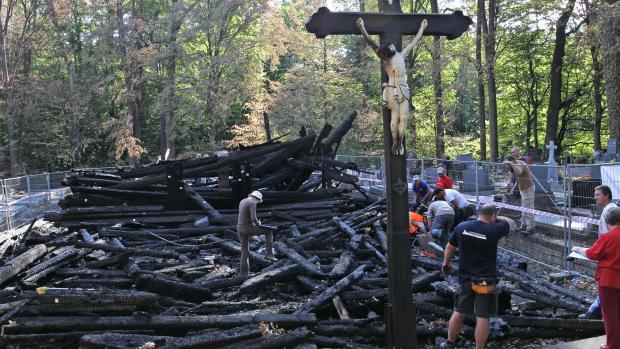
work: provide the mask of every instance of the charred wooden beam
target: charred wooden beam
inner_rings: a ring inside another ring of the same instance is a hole
[[[5,265],[0,268],[0,285],[4,284],[7,281],[29,266],[30,264],[34,262],[41,257],[47,252],[47,247],[42,244],[34,246],[27,251],[20,255],[10,260],[6,261]]]
[[[341,293],[350,287],[356,282],[362,278],[368,266],[364,265],[358,266],[358,268],[341,280],[304,304],[295,311],[294,314],[309,313],[314,312],[319,307],[327,303],[335,296]]]
[[[190,330],[198,330],[208,328],[231,328],[251,324],[272,323],[284,328],[292,328],[302,326],[311,326],[316,324],[317,320],[314,314],[283,314],[262,313],[254,315],[225,315],[203,316],[159,316],[102,317],[80,316],[50,317],[22,317],[14,319],[13,323],[1,327],[5,334],[42,333],[76,331],[131,330],[145,329],[166,332],[184,332]]]

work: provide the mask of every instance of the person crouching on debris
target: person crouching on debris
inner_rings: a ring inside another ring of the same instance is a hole
[[[257,204],[262,202],[262,193],[258,191],[254,191],[246,198],[240,201],[239,208],[239,215],[237,225],[237,230],[239,237],[241,246],[240,269],[240,275],[247,275],[249,272],[249,238],[253,235],[265,235],[265,249],[266,259],[273,261],[278,260],[274,257],[273,250],[273,232],[261,228],[261,222],[257,219],[256,208]]]
[[[413,178],[412,190],[413,194],[413,200],[410,206],[409,210],[415,212],[421,204],[426,205],[430,199],[432,193],[429,185],[425,181],[421,180],[419,175],[415,175]]]
[[[455,212],[452,206],[442,198],[437,198],[428,206],[427,217],[430,228],[430,232],[433,238],[437,239],[440,243],[441,247],[445,248],[452,227],[454,223],[455,216]]]
[[[467,220],[471,216],[475,214],[475,205],[469,203],[465,197],[461,193],[456,190],[452,189],[437,188],[432,195],[437,199],[444,200],[450,204],[454,208],[455,216],[454,225],[456,226],[461,222]]]
[[[460,287],[455,304],[454,311],[449,323],[447,340],[437,345],[437,348],[455,348],[455,342],[463,324],[466,315],[473,312],[476,317],[475,340],[477,349],[484,349],[489,333],[489,318],[496,310],[495,294],[494,294],[497,272],[497,248],[499,240],[515,228],[515,223],[511,219],[497,215],[497,209],[494,205],[488,204],[480,208],[477,220],[463,222],[458,225],[453,232],[446,247],[441,271],[445,274],[449,274],[451,270],[450,262],[458,248],[459,252],[459,265],[458,276]]]
[[[598,288],[607,341],[606,345],[600,347],[607,349],[620,349],[620,207],[613,207],[608,209],[604,217],[607,226],[609,230],[598,239],[591,248],[586,248],[574,246],[571,250],[599,262],[597,268],[595,278],[598,283]]]

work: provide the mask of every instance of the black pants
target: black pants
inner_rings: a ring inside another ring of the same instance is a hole
[[[468,219],[471,216],[475,214],[475,205],[471,204],[465,207],[456,209],[455,212],[455,218],[454,227],[456,227],[459,223],[464,221]]]

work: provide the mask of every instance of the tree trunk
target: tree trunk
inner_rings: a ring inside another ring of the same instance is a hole
[[[601,50],[603,61],[603,73],[607,95],[607,100],[610,137],[620,140],[620,41],[620,1],[616,0],[605,0],[600,6],[600,26],[602,42],[601,43]]]
[[[560,149],[557,137],[559,118],[559,114],[562,100],[561,96],[562,90],[562,74],[563,60],[565,53],[566,37],[567,39],[566,28],[569,20],[572,14],[574,6],[576,0],[568,0],[567,4],[561,15],[556,23],[555,42],[555,46],[551,65],[550,78],[550,97],[547,112],[547,122],[546,129],[545,144],[549,144],[550,141],[554,141],[558,146],[556,150],[556,156]]]
[[[169,158],[175,158],[174,139],[174,102],[176,87],[176,63],[178,52],[177,41],[177,37],[181,22],[179,19],[178,0],[171,0],[171,5],[169,17],[169,29],[167,46],[166,51],[166,61],[167,83],[163,93],[163,97],[162,110],[160,118],[160,153],[163,160],[167,151],[169,148]]]
[[[482,29],[484,36],[485,65],[487,77],[489,125],[490,139],[490,157],[491,161],[497,161],[499,155],[498,148],[497,104],[496,91],[497,93],[494,68],[495,64],[496,23],[496,15],[497,9],[496,0],[489,0],[488,11],[488,20],[487,22],[484,6],[484,0],[478,0],[482,7],[480,12],[482,23]]]
[[[594,72],[593,77],[593,94],[595,111],[594,122],[594,147],[596,151],[601,151],[601,127],[603,111],[601,87],[603,76],[602,67],[599,60],[599,50],[600,46],[597,37],[592,37],[590,44],[590,49],[592,60],[592,67]],[[585,0],[584,4],[586,8],[586,21],[589,28],[593,28],[592,24],[596,19],[588,0]]]
[[[480,160],[487,160],[486,127],[486,115],[485,98],[484,77],[484,73],[482,65],[482,21],[484,17],[484,0],[478,0],[477,7],[476,41],[476,66],[478,89],[478,120],[479,126],[480,148]]]
[[[442,158],[445,156],[444,125],[443,103],[442,98],[441,69],[441,40],[439,36],[435,36],[433,39],[432,60],[433,61],[432,68],[432,72],[434,85],[435,109],[436,114],[435,119],[435,131],[436,135],[435,154],[437,158]],[[437,0],[430,0],[431,8],[432,13],[438,13],[438,7]]]

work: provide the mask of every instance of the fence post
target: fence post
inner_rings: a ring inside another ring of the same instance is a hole
[[[570,203],[570,198],[567,191],[567,182],[569,174],[569,170],[567,165],[565,162],[564,167],[563,192],[563,220],[564,246],[562,258],[563,262],[563,268],[568,270],[569,266],[566,259],[568,253],[568,249],[571,248],[568,241],[567,236],[567,222],[569,211],[567,211],[567,205],[570,206],[569,201]]]
[[[568,171],[565,175],[567,183],[567,191],[569,200],[568,201],[568,242],[567,253],[572,247],[572,176],[571,172],[572,172],[570,165],[566,163],[566,166]]]
[[[30,175],[26,176],[27,188],[27,192],[29,203],[29,214],[31,222],[34,219],[33,212],[32,198],[31,191],[31,186]]]
[[[11,215],[9,201],[9,197],[8,199],[9,192],[7,187],[6,180],[2,180],[3,188],[4,199],[5,215],[7,230],[11,230],[12,228],[11,219]]]
[[[421,163],[421,170],[420,175],[421,179],[425,181],[426,183],[425,172],[424,163],[424,159],[423,157],[420,159]]]
[[[476,207],[478,208],[480,207],[479,198],[479,179],[478,174],[479,176],[478,167],[478,163],[475,159],[474,161],[475,171],[475,183],[476,201]]]

